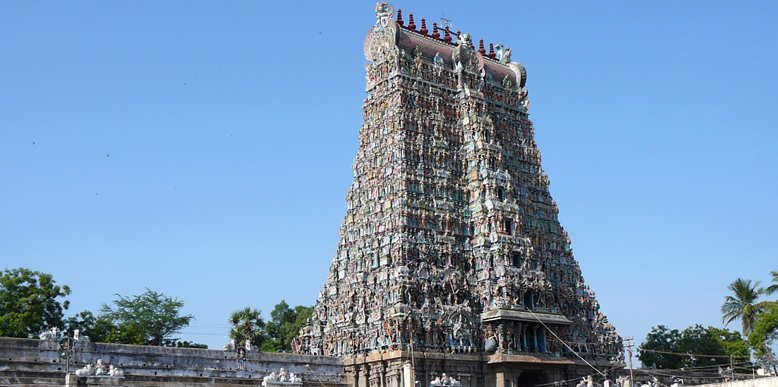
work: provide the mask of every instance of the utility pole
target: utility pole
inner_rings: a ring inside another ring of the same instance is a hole
[[[778,370],[776,367],[775,360],[774,360],[771,348],[766,344],[764,344],[764,348],[767,355],[769,356],[771,365],[772,365],[774,373],[777,375],[778,375]]]
[[[731,376],[731,380],[735,380],[735,371],[733,363],[733,358],[731,354],[730,357],[730,362]]]
[[[634,379],[632,361],[632,350],[634,346],[631,342],[631,341],[635,339],[633,337],[623,338],[623,342],[626,342],[623,347],[626,349],[628,356],[629,365],[630,373],[630,387],[634,387]]]

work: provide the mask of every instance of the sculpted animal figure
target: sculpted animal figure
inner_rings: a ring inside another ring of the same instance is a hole
[[[124,373],[121,369],[117,368],[113,365],[110,365],[110,367],[108,373],[109,376],[119,377],[124,375]]]
[[[511,62],[511,53],[512,51],[510,47],[507,47],[500,44],[498,44],[494,46],[496,55],[500,63],[504,63],[506,64]]]
[[[92,364],[88,364],[83,368],[75,371],[76,376],[83,377],[89,376],[93,374]]]
[[[39,335],[40,340],[54,339],[58,339],[59,335],[59,331],[57,327],[51,327],[49,331],[45,331]]]
[[[267,386],[267,382],[273,382],[278,381],[278,377],[276,373],[277,372],[271,372],[271,373],[263,378],[262,386]]]

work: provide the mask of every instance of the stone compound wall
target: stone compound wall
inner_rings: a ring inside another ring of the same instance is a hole
[[[232,386],[261,385],[263,378],[272,372],[277,372],[282,367],[300,377],[304,387],[345,387],[346,381],[342,358],[276,353],[249,352],[242,368],[234,351],[125,345],[81,342],[76,344],[69,368],[71,373],[87,364],[95,364],[99,358],[107,365],[114,365],[124,371],[124,378],[95,377],[73,378],[73,385],[171,386],[176,387],[214,385]],[[21,385],[50,386],[64,386],[67,366],[65,360],[59,357],[57,340],[0,338],[0,386]]]
[[[711,384],[700,385],[697,387],[778,387],[778,377],[762,377],[764,378],[754,379],[739,380],[728,382],[717,383]]]

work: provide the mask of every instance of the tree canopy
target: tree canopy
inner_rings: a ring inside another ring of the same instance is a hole
[[[195,317],[191,315],[181,315],[180,310],[184,306],[184,302],[147,289],[145,293],[131,297],[125,297],[117,294],[118,299],[114,300],[111,305],[103,304],[97,321],[104,320],[111,326],[105,338],[106,342],[143,345],[168,346],[175,346],[178,339],[172,336],[187,326]]]
[[[763,291],[759,287],[760,281],[752,282],[752,281],[739,278],[732,283],[727,288],[733,293],[725,297],[725,302],[720,309],[723,314],[722,320],[726,325],[735,320],[741,320],[741,333],[745,339],[751,330],[759,312],[761,312],[763,306],[756,302]]]
[[[267,338],[264,330],[265,324],[264,320],[261,316],[261,310],[255,308],[248,307],[234,312],[230,315],[229,322],[232,326],[229,334],[230,338],[235,340],[237,346],[245,346],[246,341],[250,342],[253,347],[260,348]]]
[[[748,359],[749,350],[738,332],[712,327],[704,327],[700,325],[691,326],[681,331],[675,329],[669,330],[666,326],[660,325],[653,328],[639,348],[638,358],[644,365],[664,369],[678,369],[688,367],[701,367],[728,363],[727,357],[732,356],[741,361]]]
[[[762,312],[754,325],[754,329],[748,338],[749,345],[756,350],[757,355],[760,356],[764,354],[765,346],[773,343],[778,337],[778,305],[773,304],[764,311]]]
[[[24,268],[3,270],[0,280],[0,336],[27,338],[33,337],[49,327],[61,326],[63,318],[63,310],[67,309],[70,302],[66,300],[61,303],[58,299],[69,295],[71,291],[68,285],[58,286],[51,275]]]
[[[276,305],[271,313],[271,321],[267,322],[265,326],[265,330],[267,334],[267,339],[261,347],[261,351],[268,352],[291,351],[291,343],[296,335],[313,313],[313,307],[297,306],[293,309],[283,300]]]

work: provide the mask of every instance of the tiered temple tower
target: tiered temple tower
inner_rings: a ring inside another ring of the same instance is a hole
[[[360,387],[412,387],[415,380],[427,385],[444,372],[468,386],[499,385],[530,385],[593,373],[588,364],[601,369],[620,365],[620,338],[600,310],[593,293],[584,283],[577,261],[573,258],[568,235],[557,220],[558,209],[549,192],[549,180],[543,169],[528,111],[529,104],[524,66],[511,60],[511,49],[500,45],[474,48],[469,35],[441,28],[434,22],[430,31],[423,18],[419,27],[410,13],[407,23],[387,2],[376,6],[377,23],[369,30],[365,43],[367,82],[359,149],[353,165],[354,181],[347,193],[348,211],[340,229],[340,243],[330,269],[327,285],[320,293],[310,325],[302,330],[294,344],[296,352],[345,357],[353,383]]]

